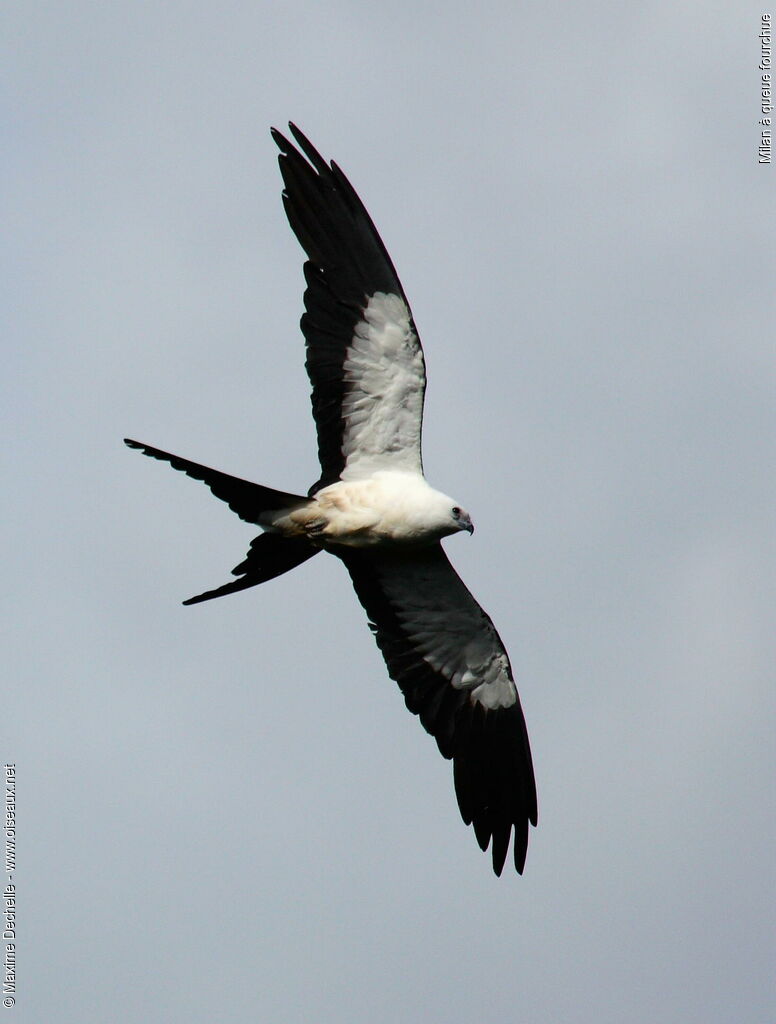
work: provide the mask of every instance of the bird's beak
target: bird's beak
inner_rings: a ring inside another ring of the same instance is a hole
[[[462,523],[462,528],[467,531],[470,535],[474,533],[474,525],[469,518],[463,525]]]

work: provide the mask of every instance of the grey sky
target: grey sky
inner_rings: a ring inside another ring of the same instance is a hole
[[[774,1016],[774,473],[774,168],[757,166],[760,8],[748,3],[418,5],[29,3],[5,5],[2,34],[3,268],[7,395],[2,405],[6,661],[0,754],[18,766],[18,997],[7,1021],[440,1022],[763,1024]],[[200,485],[123,449],[126,435],[281,489],[302,490],[318,475],[300,330],[303,256],[284,218],[271,125],[291,118],[346,171],[378,225],[412,305],[429,368],[423,455],[429,478],[471,510],[478,532],[445,543],[455,566],[495,621],[514,663],[535,757],[540,808],[524,875],[496,877],[458,816],[450,771],[388,678],[342,566],[321,558],[260,589],[188,609],[179,601],[225,581],[253,534]]]

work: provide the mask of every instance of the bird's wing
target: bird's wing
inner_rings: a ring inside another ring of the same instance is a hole
[[[360,479],[381,468],[421,472],[421,431],[425,378],[423,353],[407,300],[390,258],[361,200],[335,162],[328,164],[294,125],[289,125],[298,149],[274,128],[272,135],[281,151],[279,162],[284,183],[283,202],[291,226],[308,257],[304,270],[306,282],[305,309],[301,324],[306,341],[306,365],[312,386],[312,406],[317,429],[322,476],[310,493],[339,479]]]
[[[468,591],[439,545],[403,552],[359,549],[338,552],[348,569],[392,678],[398,682],[409,710],[418,715],[427,731],[434,736],[444,757],[453,759],[455,788],[464,823],[473,825],[480,847],[485,851],[492,839],[492,861],[496,875],[501,872],[514,828],[513,856],[516,869],[522,873],[527,848],[529,823],[536,824],[537,812],[534,776],[527,732],[507,653],[492,622]]]

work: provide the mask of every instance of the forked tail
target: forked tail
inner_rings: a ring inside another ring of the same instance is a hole
[[[266,525],[266,517],[262,520],[263,513],[292,508],[310,501],[307,497],[280,491],[234,477],[131,439],[125,439],[126,444],[148,456],[169,463],[173,468],[207,484],[213,494],[225,502],[244,521],[258,525]],[[279,576],[300,564],[320,550],[304,539],[284,537],[274,533],[263,533],[253,540],[246,558],[231,572],[240,578],[184,601],[185,605],[194,604],[251,587]]]

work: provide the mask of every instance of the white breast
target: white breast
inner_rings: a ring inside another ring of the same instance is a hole
[[[270,527],[288,535],[306,535],[315,542],[359,547],[381,545],[429,543],[451,532],[449,516],[452,500],[429,486],[418,473],[395,471],[379,471],[364,479],[342,480],[320,490],[309,502],[274,519]]]

